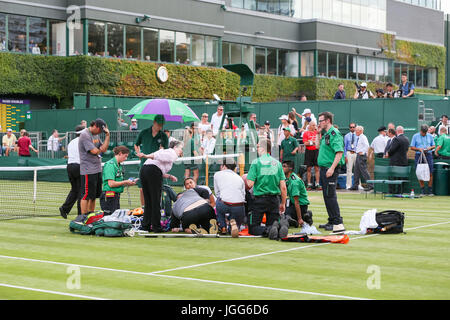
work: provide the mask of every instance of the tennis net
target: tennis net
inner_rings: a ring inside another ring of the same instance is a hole
[[[71,187],[68,178],[66,165],[56,165],[58,166],[16,167],[0,167],[0,221],[4,220],[37,217],[48,217],[60,215],[59,208],[65,201]],[[234,158],[236,162],[240,154],[188,157],[179,158],[170,172],[178,178],[178,184],[165,179],[164,184],[181,185],[184,177],[185,163],[193,163],[198,164],[200,175],[199,184],[212,185],[212,175],[220,169],[220,165],[228,158]],[[126,187],[121,196],[121,208],[133,209],[141,206],[139,190],[137,186]],[[140,160],[124,161],[124,178],[139,177]],[[69,214],[77,215],[77,208],[76,203]],[[99,201],[96,201],[96,210],[101,210]]]

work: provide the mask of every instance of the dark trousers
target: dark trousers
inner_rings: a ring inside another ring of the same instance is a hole
[[[280,213],[279,208],[280,204],[280,200],[278,195],[270,195],[266,196],[255,196],[252,206],[252,212],[249,218],[248,224],[249,226],[249,233],[252,235],[257,235],[268,236],[268,229],[274,222],[280,218]],[[265,226],[261,226],[263,218],[265,212],[266,216],[266,221]]]
[[[328,215],[328,223],[335,225],[343,223],[342,217],[340,215],[340,209],[338,204],[337,199],[336,189],[339,172],[338,168],[335,169],[334,173],[331,177],[327,178],[326,175],[328,168],[324,167],[320,167],[320,183],[322,186],[323,196]]]
[[[181,223],[183,230],[189,228],[190,224],[194,224],[198,227],[201,227],[209,232],[210,224],[210,219],[216,219],[216,215],[213,208],[209,204],[205,203],[205,204],[191,210],[187,211],[183,213],[181,219]],[[171,223],[171,227],[178,227],[179,223],[180,223],[178,219],[173,216],[172,217],[173,222],[174,220],[174,224]]]
[[[64,212],[69,213],[72,209],[73,205],[77,202],[77,214],[81,216],[80,195],[81,180],[80,171],[80,165],[73,163],[67,165],[67,172],[70,184],[71,184],[71,189],[62,207]]]
[[[142,228],[145,230],[150,231],[150,225],[154,232],[162,232],[161,223],[161,203],[162,182],[163,182],[161,170],[157,166],[153,165],[142,165],[140,172],[140,181],[141,181],[144,198],[145,205],[144,206],[144,215],[142,224]]]
[[[289,216],[296,221],[298,221],[298,218],[297,213],[295,208],[295,204],[291,203],[290,204],[286,209],[285,214],[287,216]],[[300,210],[302,218],[303,220],[304,215],[307,213],[308,209],[308,205],[300,205]],[[290,221],[289,223],[291,227],[297,225]]]
[[[359,185],[359,181],[360,179],[365,182],[368,180],[370,180],[370,176],[367,167],[367,156],[365,155],[357,155],[355,163],[354,172],[354,183],[353,187],[357,187]]]
[[[103,191],[100,197],[100,205],[103,212],[104,210],[104,215],[110,215],[120,208],[120,193],[115,192],[113,196],[106,196],[106,192],[104,191]]]

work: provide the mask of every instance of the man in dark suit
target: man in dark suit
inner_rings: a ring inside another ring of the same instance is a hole
[[[397,136],[393,138],[388,150],[387,151],[387,156],[390,160],[390,166],[408,166],[408,162],[407,153],[409,149],[409,140],[404,134],[404,129],[402,126],[398,126],[396,129]]]
[[[394,137],[391,142],[386,154],[390,161],[389,166],[408,166],[408,160],[407,155],[409,148],[410,143],[408,138],[404,134],[404,128],[401,126],[397,126],[396,131],[397,136]],[[394,185],[389,185],[389,192],[393,194],[401,193],[401,186],[396,186],[399,188],[394,188]],[[402,179],[398,178],[392,177],[389,179]]]

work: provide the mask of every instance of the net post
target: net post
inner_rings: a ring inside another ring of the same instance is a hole
[[[239,171],[241,178],[244,174],[245,164],[245,155],[241,153],[238,157]]]
[[[37,173],[38,169],[36,168],[32,171],[34,172],[33,183],[33,201],[34,205],[36,203],[37,189]]]
[[[205,162],[205,185],[208,186],[209,174],[209,166],[208,155],[206,155]]]

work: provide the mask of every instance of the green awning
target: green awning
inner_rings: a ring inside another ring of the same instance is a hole
[[[254,81],[254,74],[250,68],[245,64],[226,64],[228,65],[223,65],[223,68],[239,75],[241,80],[240,81],[240,85],[243,86],[252,86]]]

